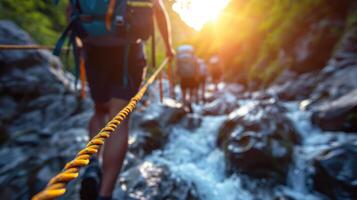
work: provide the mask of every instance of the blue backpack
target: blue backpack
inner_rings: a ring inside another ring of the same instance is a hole
[[[130,44],[135,42],[139,39],[146,41],[151,35],[154,43],[153,5],[152,0],[70,0],[71,10],[70,22],[58,41],[53,52],[55,55],[59,56],[62,48],[66,40],[68,39],[68,45],[72,47],[76,68],[76,84],[80,71],[80,56],[79,45],[76,38],[84,39],[88,37],[95,37],[115,34],[121,37],[125,43],[126,48],[124,55],[124,85],[128,85],[127,71],[129,48]],[[58,0],[54,0],[56,4],[60,1]]]

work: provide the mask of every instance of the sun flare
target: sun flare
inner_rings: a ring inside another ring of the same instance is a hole
[[[178,13],[180,17],[187,25],[191,27],[197,31],[201,30],[204,25],[208,22],[213,21],[217,19],[221,11],[226,7],[230,0],[176,0],[172,7],[174,11]]]

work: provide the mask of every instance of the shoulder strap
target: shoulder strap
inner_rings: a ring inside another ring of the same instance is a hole
[[[105,18],[105,23],[107,31],[110,31],[112,28],[112,23],[115,11],[116,10],[117,0],[109,0],[109,2],[107,12]]]

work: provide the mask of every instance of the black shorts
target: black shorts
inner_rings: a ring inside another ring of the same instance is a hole
[[[86,44],[86,64],[87,78],[89,85],[92,98],[97,103],[105,103],[114,98],[129,100],[136,94],[139,89],[145,73],[146,60],[143,48],[143,44],[134,44],[130,46],[128,70],[128,79],[129,83],[124,87],[124,69],[123,65],[124,61],[124,56],[125,46],[98,46]]]

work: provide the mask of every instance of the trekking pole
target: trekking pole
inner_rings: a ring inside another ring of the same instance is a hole
[[[154,25],[153,24],[152,35],[152,47],[151,47],[152,52],[151,56],[152,54],[152,62],[153,68],[156,68],[156,46],[155,25],[155,21],[153,21]],[[162,71],[160,71],[159,77],[159,81],[160,101],[162,104],[163,100],[163,85],[162,81],[163,77]]]
[[[160,102],[163,103],[163,74],[164,73],[160,72],[159,82],[160,96]]]
[[[86,84],[87,80],[86,75],[86,65],[84,57],[84,53],[83,44],[81,40],[82,39],[76,38],[76,42],[78,47],[79,59],[79,69],[81,85],[81,98],[84,99],[86,98]]]
[[[172,62],[170,59],[170,62],[168,64],[168,70],[167,75],[168,73],[169,87],[169,96],[174,99],[175,99],[174,86],[172,68]]]

